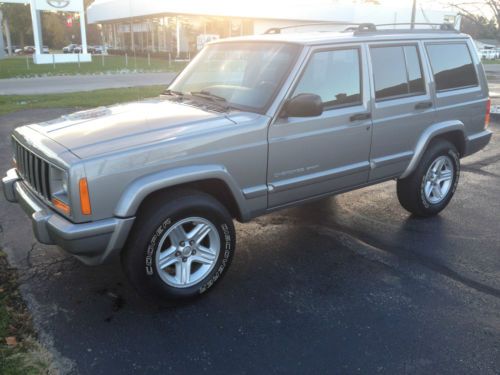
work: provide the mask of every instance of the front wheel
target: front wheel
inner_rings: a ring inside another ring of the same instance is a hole
[[[218,282],[227,270],[233,256],[235,244],[235,231],[232,219],[224,206],[211,196],[197,191],[175,191],[165,197],[165,202],[153,202],[143,209],[138,218],[122,258],[122,262],[126,273],[132,283],[143,295],[159,297],[163,299],[183,299],[195,297],[207,291]]]
[[[431,144],[423,156],[416,170],[407,178],[398,180],[397,185],[397,192],[398,198],[402,206],[408,211],[417,216],[426,217],[435,215],[442,211],[449,203],[455,192],[458,183],[460,172],[460,166],[459,155],[455,146],[451,143],[445,140],[439,140]]]

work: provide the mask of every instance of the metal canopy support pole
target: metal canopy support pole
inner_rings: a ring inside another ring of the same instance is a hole
[[[113,44],[113,48],[116,49],[118,48],[116,26],[115,22],[110,25],[112,26]]]
[[[169,25],[168,19],[165,16],[163,19],[163,40],[164,50],[167,51],[171,51],[171,42],[169,41],[167,41],[167,35],[170,36],[170,31],[168,34],[167,32],[167,28]]]
[[[132,20],[130,23],[130,41],[131,45],[130,46],[131,50],[135,51],[135,46],[134,29],[134,24]]]
[[[155,39],[154,24],[153,20],[149,20],[148,22],[149,28],[150,37],[151,41],[151,51],[154,52],[156,51],[155,44]]]
[[[176,34],[177,54],[176,58],[180,58],[181,40],[181,26],[178,15],[176,18]]]

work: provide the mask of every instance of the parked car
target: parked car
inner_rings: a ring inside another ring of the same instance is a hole
[[[82,52],[82,47],[81,45],[77,45],[73,50],[73,53],[77,54],[81,54]]]
[[[126,274],[141,293],[167,298],[193,298],[211,289],[227,271],[235,252],[236,235],[233,220],[245,222],[263,214],[366,186],[396,179],[397,195],[402,206],[415,216],[428,217],[439,214],[450,202],[458,185],[461,159],[485,147],[493,134],[488,129],[490,102],[485,74],[470,37],[444,26],[442,30],[383,30],[365,24],[350,32],[264,35],[210,42],[159,98],[84,111],[52,121],[19,127],[12,134],[14,165],[2,182],[7,201],[18,202],[30,217],[37,240],[45,244],[57,244],[86,264],[97,265],[119,253]]]
[[[45,54],[49,54],[50,52],[49,47],[47,46],[43,46],[42,49],[42,53]]]
[[[21,48],[17,45],[11,45],[11,49],[12,53],[16,53],[15,51],[20,49]],[[9,51],[9,50],[7,46],[5,46],[4,50],[7,55]]]
[[[64,47],[63,48],[63,53],[73,53],[74,49],[78,47],[77,46],[76,44],[70,44]]]
[[[93,54],[100,55],[104,53],[105,51],[105,47],[103,46],[92,46],[92,47],[88,52]]]
[[[26,46],[20,49],[18,49],[14,52],[17,54],[24,55],[30,55],[36,52],[34,51],[36,50],[34,46]]]

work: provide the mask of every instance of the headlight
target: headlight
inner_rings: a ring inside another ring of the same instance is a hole
[[[49,174],[50,180],[51,201],[55,208],[69,216],[71,212],[69,204],[68,183],[68,176],[66,172],[52,166],[51,165]]]
[[[66,172],[59,169],[51,166],[50,171],[50,184],[51,192],[53,196],[68,196],[68,177]]]
[[[68,193],[68,178],[67,173],[63,173],[61,181],[62,185],[62,189],[65,194],[67,195]]]

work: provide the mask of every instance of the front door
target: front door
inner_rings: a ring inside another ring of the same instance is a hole
[[[269,187],[268,204],[271,208],[360,185],[367,182],[369,174],[369,158],[371,138],[371,115],[369,111],[369,84],[366,64],[361,63],[366,59],[365,50],[359,44],[340,48],[320,48],[312,50],[307,63],[290,97],[305,93],[317,94],[322,98],[324,109],[322,116],[304,118],[294,117],[278,118],[276,122],[270,126],[269,137],[268,183]]]

